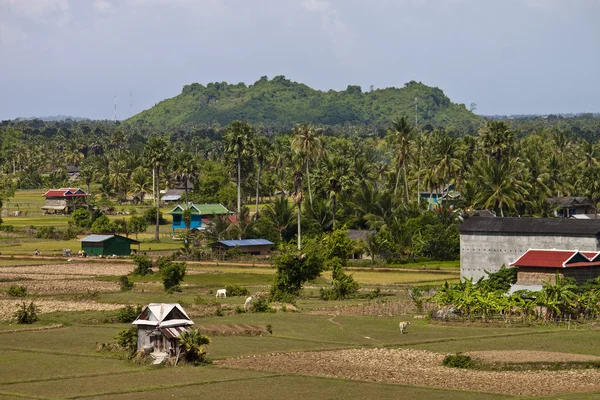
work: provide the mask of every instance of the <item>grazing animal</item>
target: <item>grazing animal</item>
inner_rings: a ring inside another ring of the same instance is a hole
[[[403,334],[405,333],[407,328],[410,323],[409,321],[401,321],[399,324],[399,329],[400,327],[401,334]]]
[[[221,297],[226,298],[226,289],[218,289],[216,292],[216,298],[217,298]]]
[[[247,297],[246,301],[245,299],[244,310],[247,310],[252,300],[252,299],[251,295],[250,297]]]

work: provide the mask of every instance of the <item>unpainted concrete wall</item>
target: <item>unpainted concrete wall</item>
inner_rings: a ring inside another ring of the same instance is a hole
[[[460,252],[461,278],[470,278],[476,280],[487,275],[485,271],[495,272],[504,264],[508,267],[510,263],[515,261],[529,249],[547,249],[593,251],[600,251],[599,241],[595,236],[589,237],[542,235],[514,234],[502,233],[504,234],[460,234]]]

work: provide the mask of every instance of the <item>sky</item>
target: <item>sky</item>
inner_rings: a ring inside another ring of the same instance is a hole
[[[34,116],[65,115],[111,120],[114,116],[114,97],[117,96],[117,119],[124,119],[180,92],[185,84],[221,81],[251,84],[266,75],[270,78],[279,75],[320,90],[343,90],[349,85],[361,85],[363,89],[401,86],[412,80],[439,87],[456,103],[477,104],[477,114],[538,114],[600,111],[600,0],[0,0],[0,120]]]

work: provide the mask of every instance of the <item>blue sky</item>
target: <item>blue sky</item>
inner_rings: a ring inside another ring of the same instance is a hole
[[[185,84],[219,81],[253,83],[262,76],[282,75],[321,90],[340,90],[351,84],[379,88],[398,86],[412,80],[439,87],[456,103],[477,103],[477,114],[600,112],[600,1],[592,0],[47,0],[0,0],[0,119],[61,114],[106,119],[113,118],[113,98],[116,92],[119,120],[129,116],[129,91],[133,92],[133,114],[146,109],[163,99],[177,95]]]

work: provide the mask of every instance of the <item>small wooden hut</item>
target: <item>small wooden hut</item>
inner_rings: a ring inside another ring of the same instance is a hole
[[[178,303],[152,303],[144,308],[142,312],[132,324],[138,326],[138,343],[137,347],[138,351],[142,351],[164,353],[174,356],[178,347],[178,339],[180,334],[184,331],[191,328],[194,323]]]

